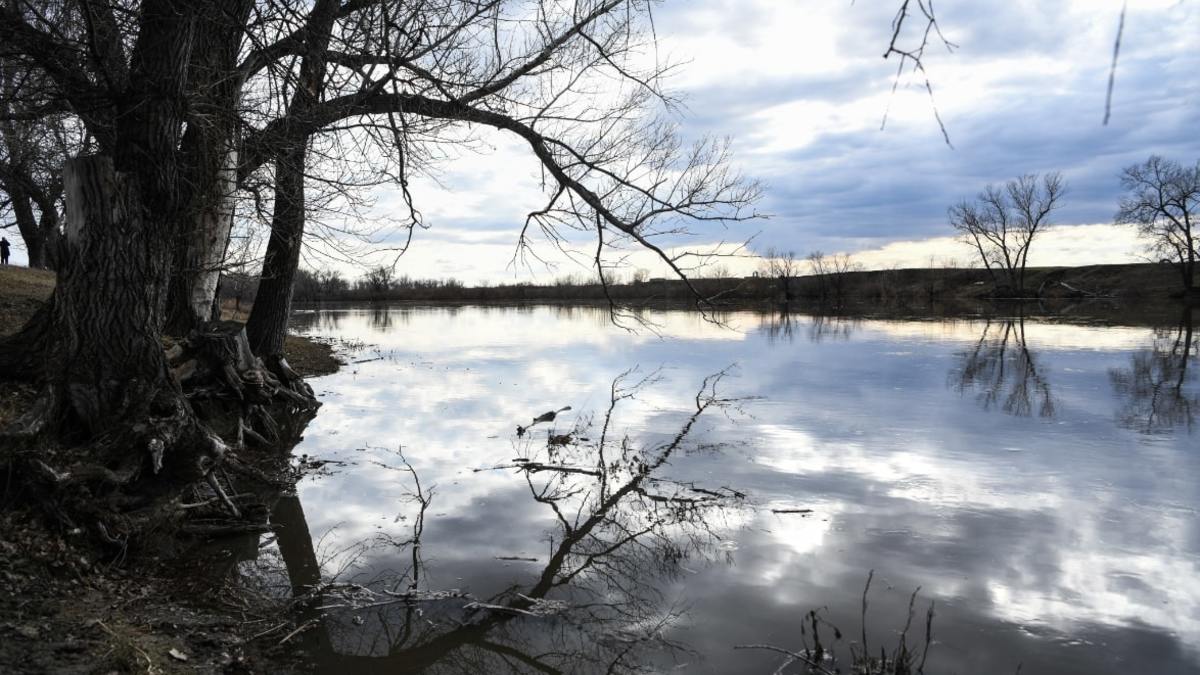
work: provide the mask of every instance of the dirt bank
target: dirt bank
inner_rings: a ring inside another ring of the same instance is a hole
[[[5,468],[0,464],[0,673],[262,673],[295,672],[299,667],[290,645],[279,641],[291,628],[263,636],[264,629],[289,621],[287,598],[268,598],[248,591],[213,570],[229,569],[231,555],[228,547],[210,547],[199,541],[145,542],[137,551],[100,548],[78,531],[64,530],[24,504],[21,485],[13,485]],[[55,285],[53,273],[5,266],[0,269],[0,336],[16,331],[46,301]],[[306,377],[332,373],[341,365],[329,344],[289,335],[284,352],[294,370]],[[37,392],[28,385],[0,380],[0,427],[28,408]],[[272,477],[286,478],[289,470],[282,465]],[[203,547],[209,552],[199,555],[193,547]]]

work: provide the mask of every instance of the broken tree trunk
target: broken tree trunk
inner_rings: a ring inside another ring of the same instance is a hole
[[[212,473],[231,451],[241,450],[247,442],[270,446],[287,441],[310,419],[318,404],[303,381],[281,382],[251,353],[244,329],[238,324],[207,324],[166,353],[160,336],[172,250],[169,238],[148,218],[135,177],[115,170],[111,158],[100,156],[71,160],[65,172],[69,218],[63,244],[63,265],[50,307],[50,333],[42,399],[8,434],[23,446],[18,461],[60,518],[73,526],[88,526],[102,539],[115,543],[184,515],[178,506],[183,491],[201,482],[220,492]]]

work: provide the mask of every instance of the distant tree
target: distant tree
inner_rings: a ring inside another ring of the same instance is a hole
[[[1050,216],[1060,205],[1067,186],[1058,172],[1043,175],[1027,174],[1009,181],[1002,186],[989,185],[973,200],[964,200],[949,209],[949,222],[961,235],[964,242],[974,248],[983,264],[991,275],[998,294],[1016,297],[1024,294],[1025,274],[1029,251],[1036,237],[1050,226]]]
[[[827,299],[829,294],[828,280],[829,264],[828,257],[820,249],[809,253],[806,257],[810,272],[817,280],[819,295],[823,301]]]
[[[850,254],[840,253],[829,257],[827,265],[827,273],[829,277],[829,285],[833,293],[836,304],[841,305],[845,298],[847,278],[850,273],[860,271],[863,267],[854,260]]]
[[[794,251],[790,250],[784,251],[770,246],[763,254],[759,271],[764,276],[789,278],[797,275],[800,270],[800,264]]]
[[[322,270],[317,273],[317,283],[320,296],[323,300],[335,297],[344,293],[348,290],[349,285],[345,278],[341,276],[338,272],[330,270]]]
[[[826,254],[819,250],[817,250],[809,253],[806,258],[809,268],[811,274],[820,276],[826,274],[828,270],[827,267],[828,260]]]
[[[361,279],[360,284],[363,290],[365,290],[372,299],[381,299],[394,287],[395,279],[394,270],[389,266],[377,266],[368,271]]]
[[[650,271],[644,268],[637,268],[632,274],[632,282],[636,284],[645,283],[650,277]]]
[[[318,299],[320,292],[318,277],[317,273],[311,270],[300,268],[296,270],[292,292],[294,299],[302,301],[312,301]]]
[[[61,170],[63,160],[83,150],[82,128],[75,119],[63,113],[47,114],[39,109],[44,105],[46,81],[13,60],[0,58],[0,229],[16,227],[25,246],[29,266],[35,268],[53,268],[55,260],[54,255],[61,232],[64,190]]]
[[[1144,162],[1125,168],[1121,175],[1121,183],[1125,192],[1114,220],[1119,224],[1133,225],[1147,242],[1150,254],[1156,259],[1173,265],[1179,272],[1185,293],[1194,292],[1196,264],[1200,251],[1196,219],[1200,212],[1200,162],[1189,167],[1153,154]]]

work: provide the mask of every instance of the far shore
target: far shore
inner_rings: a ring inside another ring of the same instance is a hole
[[[351,301],[453,303],[555,302],[694,303],[697,295],[714,299],[715,304],[739,307],[774,307],[784,302],[813,303],[836,306],[869,304],[877,307],[947,305],[974,305],[982,302],[1054,300],[1068,298],[1168,304],[1181,301],[1182,286],[1178,272],[1164,264],[1134,264],[1028,268],[1023,290],[998,289],[987,270],[976,268],[922,268],[855,271],[819,275],[767,276],[680,279],[657,278],[625,283],[516,283],[468,287],[453,280],[415,280],[401,277],[384,284],[341,284],[341,288],[326,288],[317,283],[298,283],[293,297],[296,302]],[[222,287],[228,302],[236,302],[236,293],[241,293],[243,310],[252,294],[253,278],[243,277]]]

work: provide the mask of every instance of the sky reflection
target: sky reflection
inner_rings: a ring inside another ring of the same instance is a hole
[[[821,606],[848,634],[857,634],[860,596],[868,569],[877,571],[868,626],[885,641],[902,625],[910,591],[937,602],[931,672],[1048,672],[1063,673],[1194,672],[1200,665],[1200,480],[1200,464],[1189,411],[1196,407],[1195,335],[1186,319],[1161,329],[1060,325],[1033,320],[932,322],[834,321],[792,316],[786,330],[776,318],[746,312],[729,316],[733,330],[718,328],[687,312],[658,313],[665,337],[627,333],[608,324],[602,309],[425,308],[323,310],[300,317],[301,330],[358,344],[342,372],[312,382],[325,404],[295,453],[348,462],[332,475],[305,479],[299,492],[311,534],[330,552],[385,535],[403,540],[414,522],[411,481],[393,469],[398,447],[433,494],[421,540],[427,589],[460,588],[482,598],[531,582],[554,549],[556,519],[515,470],[475,472],[545,451],[547,435],[604,415],[614,377],[632,367],[661,368],[661,379],[620,409],[613,424],[642,447],[667,441],[681,426],[705,376],[736,363],[721,387],[742,398],[747,415],[711,415],[698,422],[687,450],[672,456],[654,475],[712,490],[745,493],[745,507],[723,511],[705,554],[675,561],[677,573],[630,580],[654,586],[664,607],[687,607],[663,633],[688,649],[649,652],[641,658],[686,663],[688,672],[771,671],[774,657],[731,649],[735,644],[769,642],[796,647],[803,613]],[[353,574],[366,579],[404,566],[398,551],[379,546],[356,553]],[[572,411],[518,439],[514,429],[539,413],[569,405]],[[520,631],[550,630],[554,621],[522,618]],[[496,558],[535,557],[539,564]]]

